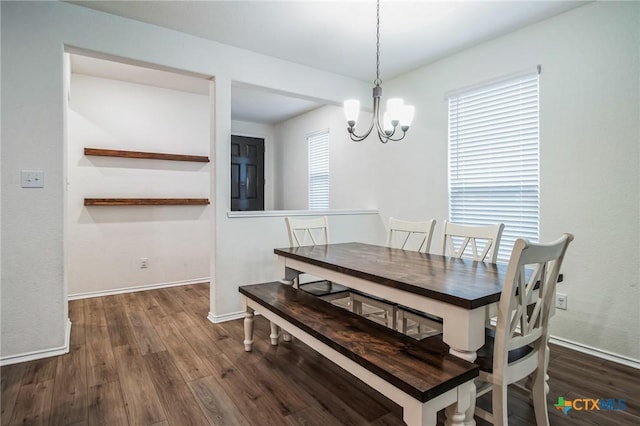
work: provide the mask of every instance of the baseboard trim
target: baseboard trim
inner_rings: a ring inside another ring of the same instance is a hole
[[[236,312],[228,314],[222,315],[217,316],[210,312],[209,313],[207,317],[207,319],[211,322],[215,324],[221,323],[233,320],[244,318],[245,314],[244,310],[239,312]]]
[[[70,346],[70,339],[72,323],[68,317],[67,319],[65,334],[65,342],[63,346],[20,354],[7,356],[0,358],[0,366],[5,366],[30,361],[61,355],[68,353]]]
[[[607,351],[558,337],[550,336],[549,341],[554,344],[603,359],[614,362],[637,369],[640,369],[640,360],[632,359],[632,358],[617,354]]]
[[[196,279],[171,282],[159,283],[139,286],[118,288],[118,289],[72,294],[68,295],[68,300],[75,300],[113,295],[141,291],[153,290],[158,289],[179,286],[197,284],[211,281],[210,280],[210,276]]]

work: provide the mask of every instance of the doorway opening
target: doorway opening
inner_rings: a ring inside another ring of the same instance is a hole
[[[214,200],[210,163],[189,158],[208,159],[213,151],[213,118],[211,98],[214,83],[210,77],[67,47],[65,55],[67,96],[66,100],[65,170],[67,185],[65,196],[65,255],[66,295],[69,300],[210,281],[212,206],[208,204],[171,204],[164,201]],[[95,198],[143,202],[136,205],[87,206],[86,199]]]
[[[231,211],[260,211],[264,210],[264,164],[265,140],[261,138],[231,135]]]

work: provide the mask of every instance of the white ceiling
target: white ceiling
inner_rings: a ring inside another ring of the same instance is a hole
[[[314,1],[305,0],[291,1],[98,1],[69,1],[74,4],[164,27],[301,64],[366,81],[373,81],[375,77],[376,53],[375,37],[376,11],[375,2],[370,0]],[[381,79],[387,80],[470,47],[585,4],[585,1],[430,1],[382,0],[380,7],[381,22],[380,63]],[[260,97],[253,87],[233,88],[237,95]],[[246,119],[260,111],[254,111],[239,119]],[[255,103],[241,101],[247,106]]]

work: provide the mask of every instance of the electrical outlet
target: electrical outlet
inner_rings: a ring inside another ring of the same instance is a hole
[[[140,269],[144,269],[148,268],[148,258],[144,257],[143,257],[141,258],[140,259]]]
[[[44,188],[44,171],[21,170],[21,187],[26,188]]]
[[[556,294],[555,307],[558,309],[567,310],[567,294],[558,293]]]

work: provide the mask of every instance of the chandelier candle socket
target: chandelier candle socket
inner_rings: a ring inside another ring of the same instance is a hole
[[[344,102],[344,109],[350,137],[353,141],[360,142],[370,135],[375,125],[379,138],[382,143],[386,143],[391,140],[396,141],[402,140],[405,136],[412,122],[415,110],[413,106],[405,105],[403,100],[399,98],[394,98],[387,100],[387,110],[383,115],[381,121],[380,104],[382,93],[380,74],[380,2],[377,0],[377,23],[376,30],[377,40],[376,49],[377,57],[375,86],[373,89],[373,118],[368,130],[364,134],[360,135],[356,134],[355,127],[357,125],[360,108],[360,102],[357,100],[348,100]],[[399,135],[398,129],[402,130],[402,136]],[[395,134],[399,136],[394,138]]]

